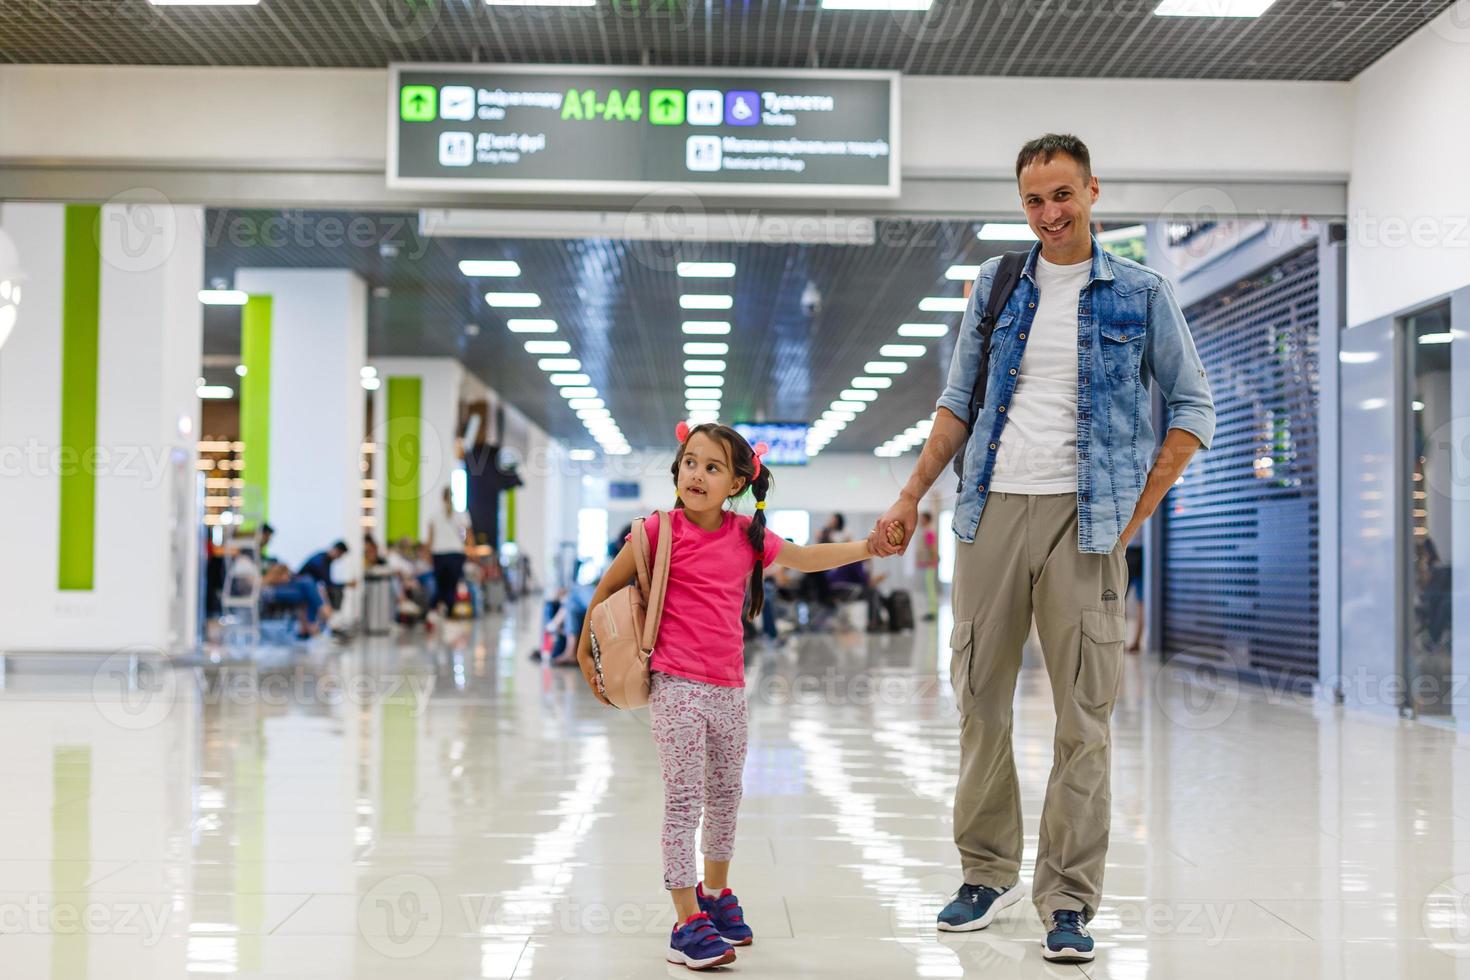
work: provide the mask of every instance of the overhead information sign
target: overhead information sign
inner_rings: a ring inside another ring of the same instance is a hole
[[[395,188],[535,192],[642,193],[676,184],[724,195],[777,196],[890,197],[899,194],[898,72],[795,72],[635,69],[530,68],[474,65],[396,66],[390,69],[389,186]]]

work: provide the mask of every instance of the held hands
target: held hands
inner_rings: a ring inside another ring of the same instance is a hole
[[[901,497],[877,521],[868,539],[870,551],[876,556],[885,557],[904,553],[918,522],[917,504],[905,497]]]

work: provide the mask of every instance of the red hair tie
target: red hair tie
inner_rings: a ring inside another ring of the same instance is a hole
[[[759,442],[753,447],[754,459],[754,476],[758,477],[761,471],[761,457],[769,453],[770,448],[766,442]]]
[[[681,420],[676,427],[676,436],[680,442],[681,446],[688,440],[690,432],[690,428],[687,422]]]

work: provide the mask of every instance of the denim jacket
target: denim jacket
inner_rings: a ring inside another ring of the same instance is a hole
[[[1208,381],[1184,318],[1167,280],[1149,268],[1103,251],[1094,239],[1090,279],[1078,298],[1077,395],[1078,548],[1083,552],[1110,554],[1133,513],[1144,486],[1157,444],[1150,411],[1149,381],[1157,381],[1168,407],[1168,427],[1189,431],[1208,449],[1213,434],[1215,415]],[[971,543],[979,525],[1007,416],[1039,295],[1035,272],[1040,246],[1035,245],[1025,264],[1022,276],[994,326],[987,396],[964,452],[964,478],[954,515],[955,535]],[[961,325],[946,384],[937,404],[966,422],[981,346],[977,325],[999,263],[998,257],[982,265]]]

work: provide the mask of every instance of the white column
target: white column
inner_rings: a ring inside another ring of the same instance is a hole
[[[152,203],[101,207],[88,235],[96,248],[96,338],[95,441],[77,460],[61,453],[63,385],[63,310],[67,290],[88,292],[67,281],[65,204],[7,204],[0,208],[0,225],[14,242],[21,266],[23,296],[14,332],[0,355],[0,535],[10,559],[0,565],[0,650],[109,651],[138,646],[174,652],[193,645],[196,628],[198,523],[196,449],[199,409],[195,386],[201,358],[202,319],[197,294],[203,279],[203,211]],[[62,534],[60,500],[62,476],[80,472],[94,481],[92,546],[82,550],[90,571],[88,586],[61,588],[58,573]]]
[[[354,578],[360,566],[362,525],[360,452],[365,433],[366,402],[361,373],[366,361],[367,292],[365,283],[354,272],[343,270],[238,269],[234,286],[252,295],[271,296],[270,427],[268,519],[275,531],[271,550],[292,567],[340,538],[352,549],[335,572],[339,582]]]
[[[372,460],[372,475],[376,488],[376,506],[371,530],[380,545],[387,545],[388,492],[386,465],[389,455],[387,417],[390,381],[395,378],[413,378],[420,382],[419,460],[418,465],[416,540],[424,540],[430,508],[439,506],[443,490],[450,486],[451,474],[459,462],[455,449],[460,409],[460,396],[465,370],[456,359],[438,357],[384,357],[371,360],[381,385],[374,393],[371,441],[376,447]]]

